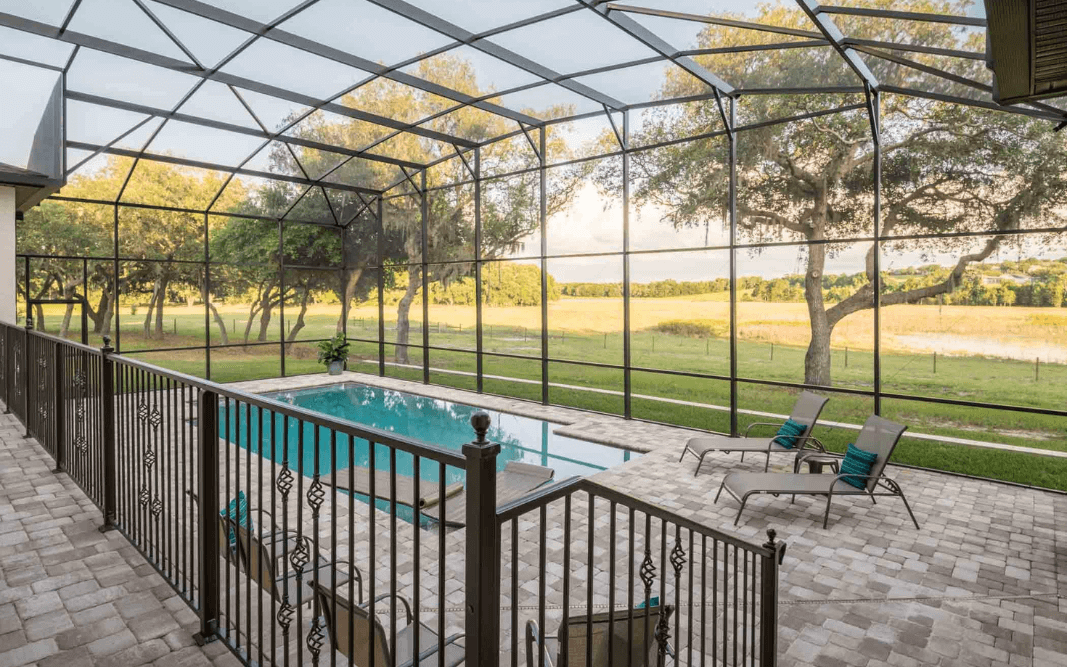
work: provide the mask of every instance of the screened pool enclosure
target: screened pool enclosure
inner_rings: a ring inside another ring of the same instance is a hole
[[[61,90],[65,185],[21,215],[16,248],[17,322],[95,344],[108,334],[121,355],[220,382],[319,372],[315,344],[341,332],[353,345],[348,369],[733,434],[768,413],[785,414],[801,387],[829,393],[827,444],[842,449],[869,413],[910,424],[900,462],[1063,489],[1067,466],[1054,454],[1067,450],[1067,146],[1060,132],[1067,110],[1058,99],[1007,106],[994,103],[982,2],[692,2],[304,0],[83,0],[43,3],[0,0],[0,79],[21,98],[10,125],[18,136],[33,137],[53,90]],[[7,143],[0,159],[13,170],[35,172],[28,140]]]

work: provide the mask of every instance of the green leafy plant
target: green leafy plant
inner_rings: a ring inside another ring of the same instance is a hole
[[[333,362],[339,361],[343,362],[347,360],[349,352],[349,343],[343,333],[339,333],[333,338],[318,343],[318,362],[327,365]]]

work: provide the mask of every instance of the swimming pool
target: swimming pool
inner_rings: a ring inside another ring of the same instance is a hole
[[[359,424],[374,427],[457,451],[475,437],[469,418],[477,411],[487,412],[492,420],[487,438],[501,446],[496,468],[501,471],[509,460],[552,467],[557,481],[575,475],[588,475],[638,457],[639,453],[559,435],[554,432],[561,424],[476,407],[369,385],[343,383],[329,386],[265,394],[269,398]],[[273,423],[255,407],[246,405],[239,409],[232,405],[222,410],[220,427],[230,441],[278,463],[288,461],[289,467],[310,477],[317,471],[321,475],[353,466],[370,466],[370,444],[363,440],[354,440],[350,448],[347,437],[337,437],[335,446],[329,430],[321,427],[316,448],[314,424],[304,424],[301,435],[299,422],[276,415]],[[404,452],[396,452],[396,471],[398,475],[414,476],[414,456]],[[418,476],[428,481],[439,482],[440,469],[436,462],[423,460]],[[390,470],[390,450],[382,445],[376,445],[374,466],[379,470]],[[445,484],[463,481],[463,471],[448,467]],[[282,430],[288,434],[287,447],[272,447],[271,442],[283,442]]]

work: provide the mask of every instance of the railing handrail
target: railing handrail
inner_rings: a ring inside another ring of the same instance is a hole
[[[461,469],[466,465],[466,458],[461,454],[443,447],[381,429],[354,423],[256,394],[232,388],[207,380],[164,368],[139,360],[113,353],[107,356],[112,362],[144,370],[182,383],[188,386],[215,393],[222,398],[231,398],[246,404],[336,431],[341,434],[366,440]],[[3,322],[8,327],[101,356],[101,350],[46,333]]]
[[[574,476],[534,492],[498,508],[497,513],[497,522],[501,524],[569,495],[576,491],[585,491],[597,497],[603,498],[675,525],[679,527],[763,557],[769,558],[776,554],[773,550],[762,545],[750,542],[716,529],[704,526],[671,510],[619,491],[589,478]]]

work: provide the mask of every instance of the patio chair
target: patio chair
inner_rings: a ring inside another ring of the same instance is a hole
[[[749,496],[755,494],[792,495],[795,502],[795,495],[825,495],[827,499],[823,528],[827,527],[831,503],[835,496],[867,495],[876,503],[875,496],[893,496],[901,498],[917,530],[919,525],[900,486],[882,473],[906,427],[874,415],[867,419],[855,441],[855,447],[877,455],[867,475],[845,474],[765,473],[734,472],[726,476],[715,499],[715,503],[724,489],[742,504],[733,524],[737,525]],[[846,482],[845,478],[867,479],[863,488],[858,488]],[[800,453],[793,469],[799,470],[804,454]]]
[[[306,535],[270,533],[266,539],[252,537],[247,529],[239,527],[238,532],[241,555],[250,578],[278,600],[287,599],[293,604],[300,605],[312,602],[315,594],[314,587],[317,578],[319,585],[340,586],[349,583],[349,570],[355,579],[358,604],[363,602],[363,579],[360,570],[347,561],[330,561],[315,551],[313,540]],[[270,539],[296,540],[296,549],[289,548],[287,553],[291,559],[295,551],[302,551],[309,556],[315,555],[314,563],[309,562],[299,572],[282,557],[283,552],[275,545],[272,558]],[[225,518],[232,526],[233,520]]]
[[[389,609],[390,605],[378,605],[372,617],[369,603],[355,605],[320,582],[316,592],[333,649],[348,658],[358,667],[370,667],[370,644],[373,640],[374,667],[394,666],[399,667],[428,667],[442,664],[439,652],[443,651],[443,664],[447,667],[455,667],[465,660],[465,646],[458,641],[465,636],[461,633],[453,634],[442,643],[434,630],[421,621],[415,626],[410,602],[400,594],[386,593],[375,598],[375,603],[394,597],[402,605],[406,625],[396,630],[395,644],[390,645],[390,637],[378,614]],[[418,632],[419,656],[413,656],[414,639]],[[398,623],[394,618],[391,623]]]
[[[544,667],[553,667],[562,663],[574,667],[629,667],[633,665],[657,665],[657,645],[654,635],[662,613],[668,618],[674,609],[669,605],[661,608],[657,598],[646,608],[623,609],[593,614],[568,617],[566,631],[566,662],[563,653],[564,647],[560,637],[541,637],[537,623],[531,619],[526,625],[526,651],[527,667],[535,667],[543,646],[544,652]],[[668,656],[673,657],[673,648],[668,644],[666,648]],[[592,662],[586,661],[591,653]]]
[[[291,529],[287,530],[278,527],[270,513],[262,509],[251,507],[233,517],[227,504],[219,515],[219,553],[226,565],[248,572],[250,578],[279,600],[288,592],[290,602],[299,606],[314,600],[313,584],[317,570],[320,582],[333,582],[332,570],[348,561],[340,561],[333,565],[320,554],[316,556],[316,566],[306,565],[298,578],[296,570],[284,560],[302,548],[309,557],[314,551],[313,542],[308,536]],[[356,579],[359,602],[362,602],[362,577],[358,568],[351,567]],[[342,571],[336,579],[336,585],[347,584],[350,575]],[[198,502],[197,494],[187,491],[194,502]],[[240,514],[245,514],[245,525],[240,525]],[[256,525],[269,527],[257,532]],[[231,542],[231,534],[238,539]]]
[[[813,449],[825,453],[825,449],[820,441],[811,435],[823,408],[829,399],[804,390],[798,397],[790,415],[789,419],[806,427],[795,439],[793,446],[787,447],[780,443],[783,436],[776,435],[765,438],[749,437],[749,433],[755,428],[771,427],[778,429],[784,424],[772,422],[758,422],[748,425],[742,437],[736,438],[716,435],[695,437],[688,440],[679,459],[680,463],[687,453],[693,455],[699,460],[693,475],[698,474],[705,456],[712,452],[741,452],[742,463],[746,452],[762,453],[766,454],[765,473],[769,468],[771,453],[795,453],[804,449]]]

